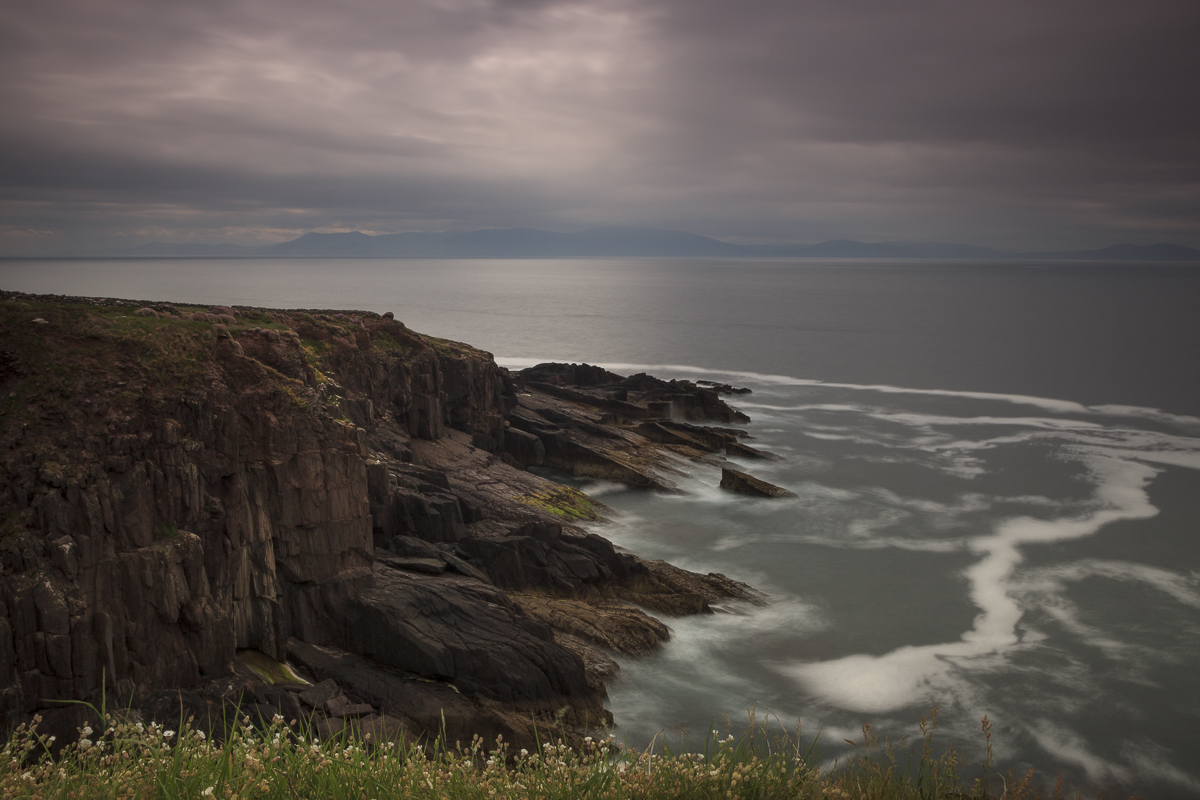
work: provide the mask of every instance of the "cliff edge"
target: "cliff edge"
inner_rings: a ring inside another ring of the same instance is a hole
[[[666,625],[649,614],[705,613],[724,600],[762,601],[750,588],[720,575],[703,576],[637,558],[575,524],[602,516],[603,506],[528,469],[543,466],[670,492],[673,457],[719,461],[724,453],[755,457],[737,429],[699,424],[745,420],[719,397],[723,388],[616,375],[588,365],[544,365],[512,375],[479,349],[414,333],[389,314],[192,306],[0,293],[0,715],[9,728],[37,713],[66,733],[87,713],[67,700],[114,704],[174,723],[188,714],[214,730],[233,705],[261,716],[312,717],[326,733],[353,726],[385,738],[448,735],[532,743],[536,727],[570,737],[580,728],[612,721],[602,705],[604,681],[618,669],[612,654],[646,654],[670,635]]]

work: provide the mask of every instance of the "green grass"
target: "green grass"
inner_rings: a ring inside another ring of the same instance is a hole
[[[668,798],[788,800],[944,800],[983,797],[1028,800],[1039,797],[1027,778],[962,781],[957,752],[935,757],[933,743],[936,715],[922,719],[922,741],[913,746],[881,744],[867,725],[856,756],[831,768],[820,767],[816,745],[754,723],[739,737],[708,732],[698,752],[673,753],[665,746],[640,752],[620,747],[611,736],[585,739],[580,748],[548,743],[534,752],[513,752],[503,740],[448,747],[443,743],[379,742],[347,732],[320,742],[301,726],[288,728],[279,717],[265,729],[254,729],[245,718],[221,741],[214,741],[184,723],[174,730],[123,722],[110,715],[102,734],[87,727],[57,758],[50,756],[50,742],[33,728],[19,727],[0,753],[0,798],[198,798],[374,800],[452,798],[456,800],[590,798],[597,800],[658,800]],[[1052,797],[1062,798],[1061,782]]]
[[[389,334],[385,331],[377,331],[372,334],[371,341],[374,348],[384,352],[394,352],[402,358],[408,358],[412,349],[398,342]]]

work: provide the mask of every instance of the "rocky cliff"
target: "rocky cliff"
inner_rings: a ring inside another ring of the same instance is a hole
[[[619,376],[586,366],[549,365],[512,376],[481,350],[413,333],[390,315],[167,305],[0,293],[0,714],[9,727],[37,711],[67,727],[81,712],[61,700],[131,703],[149,713],[213,715],[234,697],[267,715],[317,714],[327,730],[356,722],[389,735],[429,735],[450,719],[451,733],[500,732],[520,741],[538,720],[563,728],[604,721],[603,680],[616,669],[612,653],[645,653],[667,638],[667,628],[637,606],[669,614],[705,612],[718,598],[758,599],[748,588],[722,576],[699,576],[619,552],[605,539],[572,526],[603,511],[589,498],[526,470],[535,464],[671,491],[666,452],[704,459],[740,447],[738,431],[695,424],[740,419],[712,387]],[[287,661],[301,671],[282,679],[269,667]],[[303,679],[333,681],[316,695]]]

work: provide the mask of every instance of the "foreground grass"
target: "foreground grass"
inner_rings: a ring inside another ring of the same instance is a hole
[[[169,798],[385,800],[392,798],[514,799],[594,798],[608,800],[675,798],[831,798],[837,800],[922,798],[1035,798],[1029,777],[995,778],[996,787],[988,794],[986,779],[964,786],[954,750],[935,758],[931,745],[936,716],[922,720],[923,741],[908,749],[877,741],[867,725],[856,757],[829,772],[814,765],[812,747],[802,752],[798,740],[754,726],[742,738],[709,736],[703,753],[635,752],[622,749],[611,738],[586,740],[581,751],[560,744],[546,745],[537,752],[510,752],[503,741],[451,749],[435,744],[423,747],[341,737],[322,742],[286,726],[279,717],[266,731],[238,724],[223,742],[214,742],[185,724],[179,732],[153,725],[121,723],[111,716],[103,733],[84,727],[79,740],[51,757],[51,740],[22,725],[0,753],[0,798]]]

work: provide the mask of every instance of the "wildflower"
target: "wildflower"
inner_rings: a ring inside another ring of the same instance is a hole
[[[56,740],[56,736],[52,735],[47,738],[47,744],[53,744]],[[90,728],[85,728],[84,735],[90,735],[92,732]]]
[[[89,739],[85,738],[80,738],[79,743],[80,749],[85,750],[89,749],[93,746],[93,742]]]
[[[209,797],[213,796],[214,792],[214,786],[209,786],[200,794],[205,797]]]
[[[93,733],[93,729],[90,726],[86,725],[81,729],[81,737],[89,737]]]
[[[136,724],[136,728],[140,734],[145,732],[145,727],[142,722],[139,722]]]
[[[29,770],[21,775],[23,780],[29,781],[33,780],[32,774]]]
[[[204,741],[206,738],[206,734],[202,731],[196,731],[196,735],[199,740]]]
[[[168,739],[172,738],[176,733],[172,730],[166,730],[162,732],[163,739]]]
[[[527,757],[528,755],[528,750],[523,748],[522,748],[519,754],[523,757]]]

